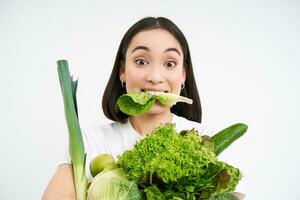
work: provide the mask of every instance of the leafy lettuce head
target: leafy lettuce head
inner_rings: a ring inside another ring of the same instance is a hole
[[[201,198],[207,198],[222,193],[233,192],[241,177],[240,171],[224,162],[218,161],[208,137],[201,137],[198,132],[194,130],[177,132],[174,124],[167,124],[158,128],[145,138],[137,143],[132,150],[127,151],[119,157],[118,164],[125,172],[129,180],[134,180],[138,183],[139,187],[144,188],[147,196],[158,196],[158,191],[162,193],[161,195],[167,199],[172,196],[184,199],[188,199],[186,195],[197,195],[201,194]]]

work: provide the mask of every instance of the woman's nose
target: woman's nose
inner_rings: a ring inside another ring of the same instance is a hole
[[[153,66],[153,67],[150,68],[152,69],[149,69],[147,77],[147,81],[146,79],[147,82],[151,82],[155,84],[157,84],[163,82],[163,73],[161,69],[157,66]]]

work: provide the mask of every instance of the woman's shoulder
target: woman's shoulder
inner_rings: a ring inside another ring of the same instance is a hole
[[[212,135],[212,129],[207,126],[206,124],[197,122],[190,120],[187,119],[183,117],[173,114],[173,123],[175,124],[177,131],[187,130],[191,130],[192,129],[196,130],[202,135]]]
[[[127,121],[124,123],[110,121],[110,122],[95,124],[90,125],[83,129],[83,135],[85,143],[86,146],[91,148],[92,149],[99,149],[107,151],[110,151],[110,153],[115,154],[112,152],[118,152],[121,148],[126,148],[128,141],[132,136],[132,128],[130,127],[130,123]]]

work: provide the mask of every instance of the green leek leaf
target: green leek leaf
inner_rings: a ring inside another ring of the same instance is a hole
[[[77,104],[76,95],[78,80],[74,81],[70,74],[68,66],[68,62],[65,60],[58,60],[57,62],[58,68],[58,72],[61,89],[63,97],[64,103],[65,116],[67,124],[69,136],[69,151],[72,162],[74,181],[76,193],[77,200],[86,200],[87,183],[87,179],[85,173],[85,165],[86,157],[82,135],[79,123],[78,116]]]

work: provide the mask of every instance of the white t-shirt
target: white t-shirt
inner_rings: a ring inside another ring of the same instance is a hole
[[[89,180],[92,178],[90,171],[90,163],[97,155],[105,153],[111,154],[115,159],[125,151],[132,149],[135,143],[145,137],[138,134],[132,126],[128,119],[125,123],[114,122],[106,124],[93,127],[82,131],[86,154],[87,152],[86,161],[86,174]],[[201,124],[173,114],[172,123],[175,123],[177,131],[188,130],[195,128],[201,135],[211,135],[211,133],[207,130],[205,126]],[[71,163],[70,155],[67,152],[63,163]]]

